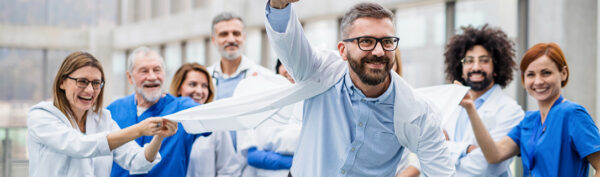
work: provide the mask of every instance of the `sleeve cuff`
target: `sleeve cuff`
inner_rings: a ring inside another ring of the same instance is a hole
[[[284,33],[286,30],[288,22],[290,17],[291,9],[292,4],[291,3],[286,6],[286,7],[282,9],[278,9],[270,7],[270,1],[267,1],[266,8],[265,6],[266,17],[273,30],[280,33]]]
[[[463,157],[467,155],[466,151],[469,144],[467,143],[459,142],[447,141],[448,151],[449,149],[451,159],[458,160]]]
[[[145,147],[138,150],[140,150],[138,153],[138,158],[135,158],[133,164],[140,164],[136,166],[138,166],[141,168],[135,169],[131,169],[130,171],[130,175],[145,174],[149,172],[154,166],[160,162],[162,158],[159,152],[156,156],[154,160],[155,161],[150,162],[145,158],[145,154],[144,153],[149,143],[148,143],[143,146]]]
[[[109,154],[113,151],[111,151],[108,143],[108,137],[109,132],[103,132],[98,134],[99,138],[98,139],[98,148],[99,154]]]

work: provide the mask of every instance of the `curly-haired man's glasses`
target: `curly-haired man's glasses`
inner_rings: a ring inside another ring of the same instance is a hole
[[[481,65],[486,65],[492,62],[492,58],[489,56],[487,56],[483,55],[485,56],[480,56],[477,58],[470,56],[464,57],[466,58],[461,59],[461,64],[462,62],[463,66],[471,66],[476,62],[477,62]]]

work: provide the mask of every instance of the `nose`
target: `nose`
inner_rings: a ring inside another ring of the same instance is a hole
[[[235,42],[236,38],[235,37],[232,33],[229,33],[226,38],[226,42]]]
[[[90,83],[84,88],[84,92],[91,93],[95,92],[94,91],[94,89],[91,83]]]
[[[475,61],[475,63],[474,61],[471,68],[474,70],[480,70],[481,69],[481,65],[479,61]]]
[[[158,78],[157,75],[158,73],[153,72],[155,71],[150,71],[149,74],[148,74],[146,79],[149,80],[151,80],[152,81],[157,79]]]
[[[380,57],[384,55],[385,54],[385,50],[383,48],[383,44],[382,46],[381,42],[377,42],[375,47],[372,52],[372,56],[373,55]]]
[[[545,83],[544,82],[544,80],[539,75],[535,77],[534,84],[537,85]]]
[[[203,95],[202,86],[196,86],[195,88],[194,86],[193,92],[202,96]]]

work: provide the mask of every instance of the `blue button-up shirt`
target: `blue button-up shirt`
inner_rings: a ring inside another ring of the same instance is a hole
[[[305,176],[320,176],[324,177],[339,176],[355,176],[359,177],[370,176],[393,176],[402,153],[402,149],[394,133],[393,121],[394,87],[392,82],[382,95],[376,98],[368,98],[352,83],[347,70],[345,76],[333,87],[321,94],[306,100],[304,106],[303,126],[300,143],[295,156],[292,171],[294,175]]]

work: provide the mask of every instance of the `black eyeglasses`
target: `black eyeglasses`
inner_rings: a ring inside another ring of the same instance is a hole
[[[369,36],[360,36],[362,37],[358,37],[346,39],[342,40],[345,42],[351,42],[355,40],[358,40],[357,44],[361,50],[365,51],[369,51],[374,50],[374,49],[377,45],[377,43],[381,43],[383,50],[388,51],[392,51],[396,49],[398,45],[399,41],[399,37],[389,37],[377,38]]]
[[[96,90],[100,89],[103,87],[104,83],[103,81],[99,80],[90,81],[84,78],[74,78],[69,76],[65,76],[69,79],[73,79],[72,80],[76,81],[76,86],[78,86],[80,88],[85,88],[91,83],[93,89]]]

